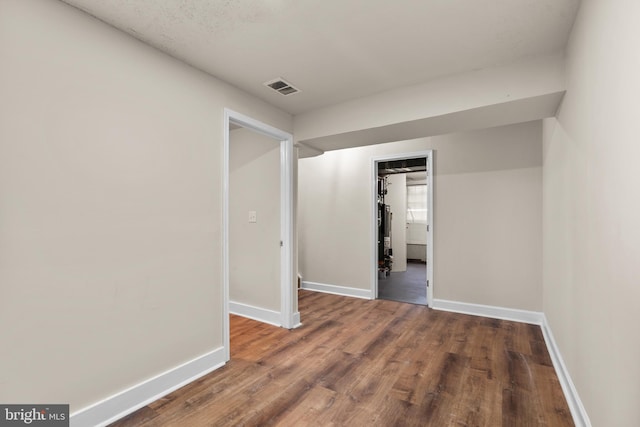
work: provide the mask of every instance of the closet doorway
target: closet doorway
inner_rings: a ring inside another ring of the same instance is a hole
[[[432,236],[433,225],[432,216],[432,151],[374,159],[372,166],[374,182],[374,249],[375,253],[373,265],[374,275],[372,287],[376,298],[425,305],[432,305],[433,271],[432,255],[433,251]]]

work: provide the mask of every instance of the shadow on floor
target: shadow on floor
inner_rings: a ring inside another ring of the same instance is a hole
[[[426,264],[422,263],[407,262],[407,271],[403,272],[391,272],[390,275],[384,278],[378,278],[378,298],[383,299],[410,303],[423,305],[427,305],[426,292]]]

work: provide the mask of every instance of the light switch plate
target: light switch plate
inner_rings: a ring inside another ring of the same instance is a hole
[[[256,223],[257,221],[257,212],[255,211],[249,211],[248,214],[248,219],[249,223]]]

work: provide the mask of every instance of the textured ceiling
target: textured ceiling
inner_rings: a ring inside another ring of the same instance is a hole
[[[421,83],[441,76],[513,62],[523,58],[558,52],[564,49],[580,0],[62,0],[186,62],[293,114],[408,85]],[[295,95],[283,96],[263,86],[264,81],[281,76],[303,91]]]

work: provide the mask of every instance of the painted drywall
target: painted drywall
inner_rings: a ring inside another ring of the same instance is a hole
[[[407,242],[407,259],[420,260],[426,262],[427,258],[427,226],[426,222],[411,222],[408,213],[407,216],[407,226],[406,230]],[[427,189],[426,178],[419,180],[407,180],[407,193],[411,189],[415,189],[420,188]],[[427,208],[428,208],[426,199],[423,199],[420,208],[425,210],[425,217],[427,214]],[[425,172],[418,173],[422,177],[427,176]],[[409,203],[409,197],[407,194],[407,203]]]
[[[373,278],[370,255],[372,242],[371,231],[371,158],[392,154],[434,149],[434,294],[435,298],[537,311],[542,309],[541,293],[541,197],[542,180],[541,173],[541,121],[449,135],[328,152],[318,157],[301,159],[299,163],[299,218],[300,269],[307,281],[364,289],[370,289]]]
[[[171,58],[61,2],[46,0],[0,0],[0,241],[0,343],[0,401],[6,403],[45,402],[70,403],[73,412],[222,345],[222,217],[223,107],[227,107],[290,132],[292,117]]]
[[[299,114],[295,118],[295,139],[323,151],[410,139],[530,121],[552,116],[560,102],[564,89],[564,62],[561,54],[532,58],[520,62],[442,77],[423,84],[405,87]]]
[[[640,291],[640,198],[638,194],[640,175],[638,169],[640,124],[637,115],[640,86],[640,51],[636,45],[640,35],[637,19],[640,14],[640,3],[629,1],[583,1],[567,49],[567,93],[555,119],[546,119],[544,133],[544,311],[578,393],[594,426],[640,426],[640,384],[640,341],[638,332]]]
[[[413,260],[419,260],[423,262],[427,262],[427,249],[426,245],[420,244],[407,244],[407,258]],[[426,235],[426,229],[425,232]]]
[[[417,223],[407,223],[407,239],[408,245],[417,246],[426,246],[427,224]]]
[[[396,175],[389,175],[388,180],[388,193],[384,201],[390,205],[392,214],[391,229],[391,233],[393,256],[392,272],[405,272],[407,267],[406,262],[407,255],[406,240],[406,174],[398,174]]]
[[[229,252],[229,289],[230,301],[274,311],[281,311],[280,302],[281,295],[280,278],[280,141],[243,128],[230,131]],[[256,222],[249,222],[249,211],[256,213]]]

